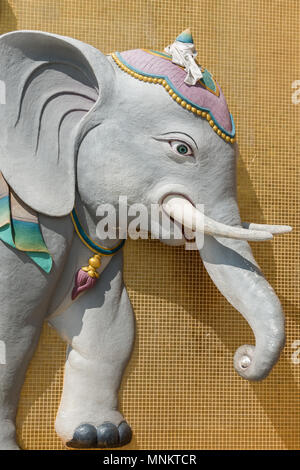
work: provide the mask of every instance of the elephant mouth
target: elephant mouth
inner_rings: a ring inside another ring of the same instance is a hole
[[[208,235],[240,240],[255,241],[263,241],[272,239],[274,235],[288,233],[293,229],[289,226],[279,225],[255,224],[245,223],[240,226],[232,226],[221,223],[207,216],[202,212],[196,208],[192,201],[188,199],[185,195],[173,193],[175,194],[168,194],[161,198],[161,206],[164,212],[174,221],[182,225],[183,236],[187,239],[184,232],[186,229],[188,234],[198,232]]]

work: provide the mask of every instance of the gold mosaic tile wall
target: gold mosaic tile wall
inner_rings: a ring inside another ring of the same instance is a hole
[[[137,318],[137,338],[134,353],[123,382],[120,398],[123,411],[134,430],[133,442],[126,448],[137,449],[300,449],[300,366],[297,362],[296,340],[300,340],[299,282],[299,221],[300,106],[292,103],[292,83],[300,77],[300,0],[11,0],[0,0],[0,33],[16,29],[38,29],[71,36],[92,44],[105,52],[141,47],[161,50],[189,25],[192,29],[200,60],[220,81],[235,119],[240,152],[238,189],[241,212],[244,220],[272,223],[286,223],[295,227],[293,234],[268,242],[253,245],[255,256],[280,297],[285,309],[287,324],[287,344],[278,364],[265,382],[250,383],[242,379],[233,371],[232,358],[237,346],[253,341],[252,333],[244,320],[223,298],[209,279],[196,253],[163,246],[157,241],[128,241],[125,253],[125,278]],[[24,449],[62,449],[62,445],[54,430],[54,422],[62,386],[65,347],[54,332],[45,326],[40,343],[29,369],[23,390],[18,415],[18,435]]]

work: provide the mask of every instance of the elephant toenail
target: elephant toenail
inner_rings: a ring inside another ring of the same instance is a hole
[[[109,422],[106,422],[97,428],[97,437],[98,447],[115,447],[119,445],[119,432],[117,427],[113,424]]]
[[[73,437],[73,439],[65,444],[69,447],[78,448],[83,448],[96,447],[97,441],[97,431],[95,427],[92,425],[87,423],[81,425],[76,428]]]
[[[132,437],[132,431],[130,427],[125,420],[124,422],[121,422],[118,428],[120,440],[120,446],[123,446],[127,444],[131,441]]]

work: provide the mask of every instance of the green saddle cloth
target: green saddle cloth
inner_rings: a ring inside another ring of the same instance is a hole
[[[9,245],[19,250],[24,252],[42,269],[47,273],[51,272],[52,264],[52,258],[48,251],[47,247],[44,241],[40,228],[37,213],[23,203],[8,185],[0,171],[0,239]]]

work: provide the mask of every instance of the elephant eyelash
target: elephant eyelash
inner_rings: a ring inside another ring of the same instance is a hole
[[[176,155],[183,156],[194,156],[194,151],[190,145],[183,141],[172,139],[173,140],[169,140],[168,142],[172,150]]]
[[[155,140],[163,143],[163,144],[168,146],[172,153],[179,157],[184,161],[183,157],[187,157],[195,159],[195,153],[197,152],[198,148],[196,144],[187,143],[186,140],[182,140],[175,135],[166,135],[156,137],[151,137]]]

